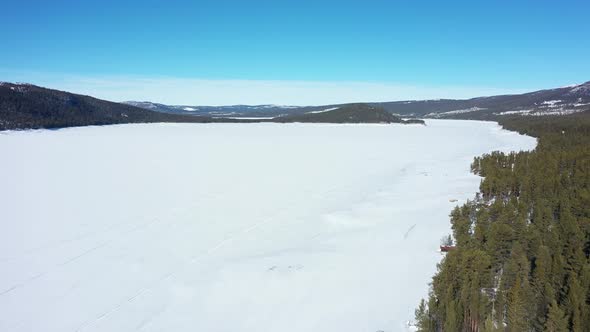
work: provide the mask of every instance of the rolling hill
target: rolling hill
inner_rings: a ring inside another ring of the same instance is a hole
[[[368,104],[382,108],[395,115],[404,117],[437,118],[474,119],[491,120],[509,115],[529,116],[562,115],[576,113],[590,109],[590,81],[582,84],[515,95],[505,95],[475,98],[462,100],[456,99],[421,100],[411,100]],[[217,106],[173,106],[147,102],[126,102],[128,104],[160,112],[181,114],[202,115],[215,117],[220,116],[243,117],[274,117],[282,115],[290,115],[311,114],[325,110],[345,106],[345,104],[314,106],[249,105]]]
[[[211,122],[210,117],[189,116],[174,114],[166,114],[124,104],[116,103],[98,99],[89,96],[79,95],[57,90],[48,89],[28,84],[3,83],[0,86],[0,130],[19,129],[56,128],[76,126],[155,122]]]

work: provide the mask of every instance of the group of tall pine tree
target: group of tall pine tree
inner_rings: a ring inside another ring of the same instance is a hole
[[[416,311],[416,324],[420,331],[552,331],[590,331],[590,111],[567,116],[543,117],[516,117],[499,121],[504,128],[537,137],[538,145],[534,151],[513,153],[494,152],[474,159],[471,171],[483,177],[479,192],[473,200],[453,210],[450,217],[456,248],[447,253],[439,265],[432,282],[428,301],[422,300]]]

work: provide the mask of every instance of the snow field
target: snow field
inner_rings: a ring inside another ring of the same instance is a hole
[[[450,233],[448,215],[453,207],[474,196],[480,180],[468,171],[473,157],[498,149],[505,151],[535,148],[536,140],[500,129],[494,122],[429,120],[426,125],[230,124],[147,124],[0,133],[0,211],[0,331],[282,331],[403,331],[421,297],[426,297],[429,282],[441,257],[437,251],[440,237]]]

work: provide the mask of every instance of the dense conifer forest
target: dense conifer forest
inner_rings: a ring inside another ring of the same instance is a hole
[[[432,281],[429,299],[422,302],[416,310],[416,323],[420,331],[590,331],[590,111],[568,116],[544,117],[517,117],[499,120],[504,128],[537,137],[538,145],[534,151],[504,154],[497,151],[474,159],[472,172],[483,177],[479,192],[473,200],[453,210],[450,217],[455,245],[455,249],[445,254]]]

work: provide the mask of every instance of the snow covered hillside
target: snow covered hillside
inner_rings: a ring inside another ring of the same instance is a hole
[[[0,133],[0,209],[0,331],[300,331],[403,331],[421,297],[426,296],[429,281],[441,256],[437,251],[440,237],[450,232],[448,216],[451,209],[474,195],[480,179],[468,172],[473,157],[494,150],[532,149],[536,139],[501,130],[494,122],[429,120],[427,126],[389,125],[267,124],[144,124]]]

